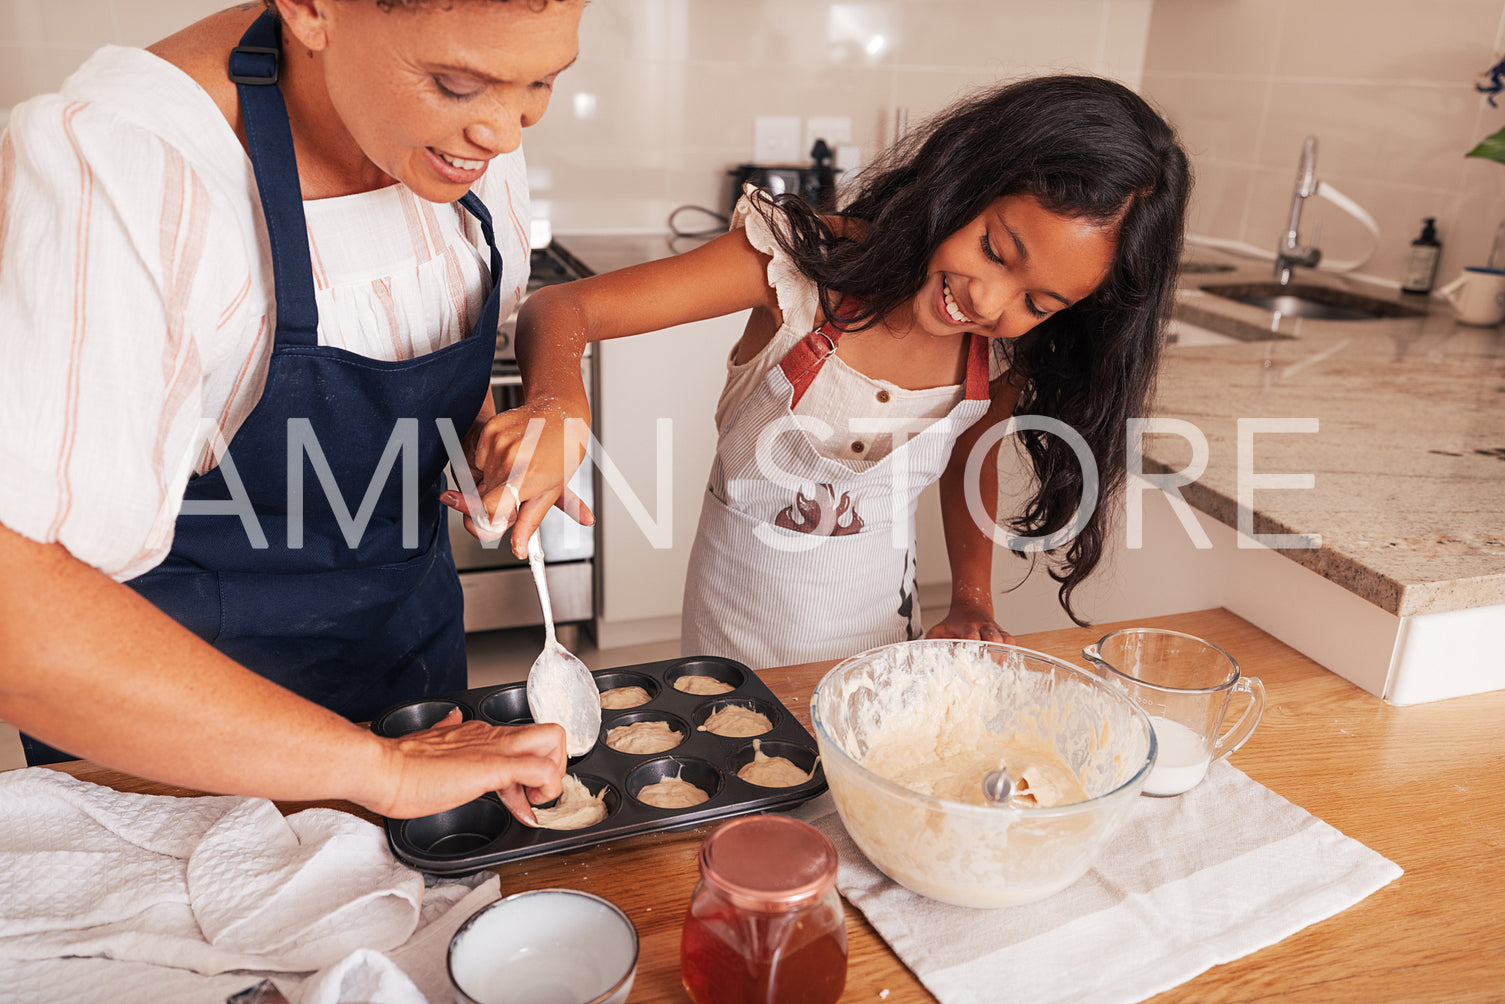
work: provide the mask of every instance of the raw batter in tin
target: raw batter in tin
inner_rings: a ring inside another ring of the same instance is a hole
[[[647,804],[662,808],[688,808],[702,803],[708,800],[709,796],[705,791],[690,783],[683,781],[679,775],[673,778],[667,778],[652,785],[646,786],[639,791],[637,796],[639,800]]]
[[[641,721],[610,729],[607,736],[607,746],[620,752],[631,754],[648,754],[662,752],[678,746],[683,740],[683,736],[663,721]]]
[[[739,778],[749,783],[765,787],[790,787],[802,784],[809,780],[810,775],[785,757],[770,756],[761,751],[761,740],[754,740],[755,759],[740,769],[737,774]]]
[[[678,690],[685,693],[696,695],[713,695],[725,693],[734,689],[731,685],[711,677],[700,675],[682,676],[675,680],[673,686]]]
[[[772,730],[772,724],[766,716],[750,708],[744,706],[732,705],[718,710],[708,717],[704,725],[700,726],[700,730],[727,737],[748,737],[759,736]]]
[[[552,808],[534,810],[540,827],[556,830],[575,830],[594,825],[606,818],[607,809],[601,796],[592,794],[575,775],[566,775],[563,779],[563,792]]]
[[[630,709],[648,703],[650,696],[644,688],[636,686],[629,686],[610,689],[601,693],[601,705],[603,709],[612,710]]]

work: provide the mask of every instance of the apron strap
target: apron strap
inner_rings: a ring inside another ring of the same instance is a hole
[[[496,332],[500,322],[500,293],[503,276],[503,260],[496,243],[492,218],[481,199],[471,190],[457,201],[478,221],[489,249],[493,285],[473,332]]]
[[[276,340],[278,344],[316,346],[318,314],[300,183],[285,103],[277,83],[280,40],[277,20],[266,11],[253,22],[229,57],[228,74],[237,87],[249,154],[260,195],[271,250],[277,311]]]
[[[794,345],[781,361],[780,366],[793,389],[790,405],[791,410],[811,385],[828,357],[836,352],[842,331],[828,321]],[[970,332],[965,380],[965,400],[989,400],[989,353],[988,338]]]
[[[469,191],[457,201],[478,221],[489,249],[492,275],[494,284],[500,286],[503,272],[503,262],[495,240],[492,217],[482,201],[473,191]]]
[[[836,352],[839,340],[843,332],[829,320],[824,325],[804,337],[789,350],[779,365],[794,389],[790,404],[791,409],[796,405],[813,382],[828,357]]]
[[[981,400],[990,398],[989,381],[989,338],[969,332],[968,357],[965,380],[965,400]]]

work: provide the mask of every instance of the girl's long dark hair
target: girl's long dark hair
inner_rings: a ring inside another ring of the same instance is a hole
[[[1191,179],[1188,161],[1170,126],[1142,99],[1121,84],[1091,76],[1049,76],[1018,81],[970,97],[928,121],[863,172],[839,215],[868,223],[862,240],[841,239],[810,207],[794,196],[778,196],[760,208],[780,211],[783,224],[772,228],[783,248],[819,289],[822,311],[848,330],[863,330],[912,300],[925,282],[929,262],[937,246],[1004,195],[1027,194],[1058,215],[1097,222],[1116,234],[1116,251],[1108,276],[1091,296],[1049,317],[1017,340],[996,339],[994,346],[1022,388],[1013,414],[1049,416],[1071,427],[1085,439],[1099,467],[1100,495],[1089,522],[1071,542],[1051,552],[1061,605],[1077,624],[1087,623],[1072,609],[1072,594],[1101,560],[1113,505],[1126,485],[1126,419],[1147,414],[1177,276]],[[1019,536],[1044,537],[1071,525],[1081,500],[1082,469],[1068,443],[1044,432],[1023,432],[1019,439],[1033,466],[1037,491],[1007,526]]]

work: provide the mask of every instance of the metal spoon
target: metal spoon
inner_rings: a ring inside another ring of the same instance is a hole
[[[1004,770],[1000,769],[987,773],[982,782],[983,794],[990,806],[1001,807],[1006,806],[1013,796],[1015,789],[1014,781]]]
[[[544,648],[529,670],[526,686],[527,701],[533,720],[540,723],[557,723],[565,729],[567,753],[571,757],[583,755],[595,746],[601,726],[600,693],[587,667],[557,641],[544,570],[544,556],[539,534],[535,533],[528,542],[527,552],[543,613],[546,636]]]

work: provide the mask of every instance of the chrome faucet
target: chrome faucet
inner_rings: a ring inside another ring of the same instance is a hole
[[[1290,283],[1293,266],[1315,267],[1321,259],[1321,251],[1315,246],[1302,246],[1299,241],[1299,227],[1304,201],[1316,193],[1318,186],[1315,169],[1317,142],[1316,136],[1308,136],[1304,143],[1293,192],[1287,228],[1276,251],[1275,270],[1280,285],[1284,286]]]

